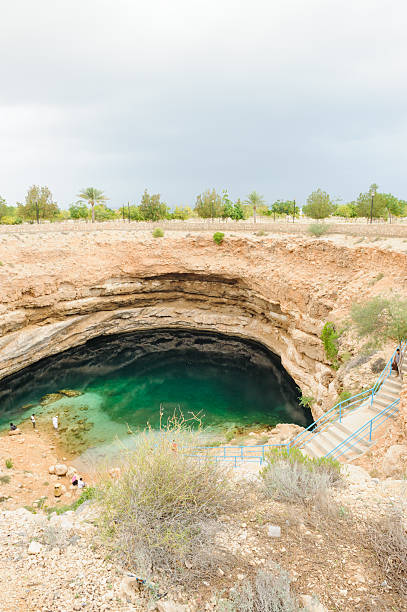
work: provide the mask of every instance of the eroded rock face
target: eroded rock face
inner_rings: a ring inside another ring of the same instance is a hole
[[[216,246],[209,235],[185,236],[178,234],[158,241],[143,233],[97,232],[90,234],[77,231],[67,233],[3,235],[0,247],[0,259],[4,264],[0,269],[0,379],[46,356],[54,354],[100,335],[163,327],[208,330],[245,337],[259,341],[281,357],[283,365],[306,395],[312,395],[317,401],[313,408],[315,417],[337,396],[333,385],[335,373],[329,366],[319,337],[323,324],[336,313],[347,313],[352,302],[371,292],[367,282],[382,270],[394,286],[402,287],[406,280],[407,258],[402,254],[368,248],[350,249],[319,240],[292,237],[259,239],[227,237],[221,247]]]

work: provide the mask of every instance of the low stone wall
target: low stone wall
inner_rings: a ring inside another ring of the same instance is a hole
[[[307,234],[311,221],[297,221],[293,223],[284,220],[272,221],[260,220],[256,223],[246,221],[240,222],[211,220],[193,221],[168,221],[150,222],[124,221],[120,220],[108,222],[70,222],[48,223],[13,225],[15,226],[0,225],[0,234],[40,233],[81,231],[85,232],[108,231],[132,232],[137,231],[151,231],[156,227],[160,227],[168,231],[197,232],[213,232],[217,231],[230,232],[256,232],[261,231],[284,234]],[[327,223],[329,229],[327,234],[337,234],[359,236],[407,238],[407,222],[389,223],[377,221],[371,224],[366,222],[343,222]]]

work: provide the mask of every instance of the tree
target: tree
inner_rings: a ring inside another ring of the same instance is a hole
[[[253,207],[253,220],[255,224],[256,222],[256,211],[260,206],[264,206],[265,204],[264,197],[256,192],[257,191],[252,191],[247,197],[246,204]]]
[[[128,219],[130,215],[130,220],[140,221],[144,220],[143,216],[140,210],[140,206],[136,205],[130,205],[124,204],[119,208],[117,214],[119,218]]]
[[[56,218],[60,212],[57,204],[53,200],[52,194],[47,186],[41,187],[34,184],[28,191],[25,200],[26,201],[25,205],[18,203],[17,210],[18,216],[25,220],[32,221],[42,219],[52,220]]]
[[[86,201],[91,205],[92,213],[92,222],[96,221],[95,220],[95,213],[94,208],[95,204],[101,204],[105,202],[108,198],[104,195],[102,191],[96,188],[92,187],[87,188],[82,190],[78,195],[79,198]]]
[[[0,223],[5,224],[17,224],[23,222],[17,215],[17,208],[13,206],[8,206],[6,200],[0,196]]]
[[[350,202],[352,203],[337,205],[335,209],[333,215],[345,218],[350,218],[355,217],[357,216],[357,212],[354,203]]]
[[[233,210],[231,218],[234,220],[240,220],[244,219],[244,211],[240,199],[239,199],[234,203],[233,208]]]
[[[307,204],[303,208],[303,212],[305,215],[314,219],[323,219],[331,215],[335,207],[331,200],[330,195],[320,189],[318,189],[309,195],[307,199]]]
[[[191,217],[193,214],[192,210],[188,207],[178,207],[177,205],[171,215],[171,218],[181,220],[185,220]]]
[[[210,190],[206,189],[202,194],[198,195],[196,199],[195,210],[200,218],[218,218],[222,216],[223,205],[222,201],[222,197],[217,193],[215,189]]]
[[[69,207],[69,211],[71,219],[87,219],[89,216],[89,212],[86,203],[81,201],[77,201],[77,202],[70,205]]]
[[[155,194],[150,196],[146,190],[145,190],[141,200],[141,203],[139,209],[143,219],[148,220],[155,221],[166,218],[168,212],[168,208],[166,204],[160,200],[160,194]]]
[[[221,215],[223,219],[225,219],[232,218],[234,209],[233,208],[233,203],[229,198],[228,192],[225,190],[223,191],[222,200],[222,210]]]
[[[372,215],[372,218],[386,218],[388,213],[387,211],[386,200],[381,193],[373,192],[369,191],[366,193],[360,193],[355,203],[355,207],[357,212],[357,216],[368,218]]]
[[[295,202],[288,200],[277,200],[271,205],[270,213],[274,215],[294,215],[294,208]],[[295,216],[299,217],[299,208],[295,205]]]
[[[116,212],[113,210],[109,208],[104,204],[96,204],[94,207],[94,211],[95,219],[98,221],[106,221],[111,220],[116,218]]]

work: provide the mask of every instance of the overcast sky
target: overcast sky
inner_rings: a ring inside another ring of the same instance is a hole
[[[68,206],[82,187],[95,186],[105,191],[112,207],[139,199],[144,189],[158,193],[171,205],[192,205],[197,194],[207,188],[228,189],[233,198],[242,197],[255,188],[270,202],[280,198],[296,199],[300,203],[318,186],[347,201],[376,181],[383,190],[407,199],[407,3],[403,0],[74,0],[0,0],[0,194],[11,204],[23,200],[30,184],[47,185],[62,207]]]

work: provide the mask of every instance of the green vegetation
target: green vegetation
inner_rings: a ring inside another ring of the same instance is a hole
[[[331,363],[334,367],[338,367],[338,349],[337,340],[340,334],[336,330],[334,324],[330,322],[326,322],[324,326],[321,335],[321,339],[323,343],[325,352],[327,358]]]
[[[222,243],[224,239],[224,233],[222,232],[215,232],[213,235],[213,241],[218,245],[222,244]]]
[[[101,190],[93,187],[89,187],[82,190],[77,196],[82,200],[84,200],[90,204],[92,213],[92,222],[96,221],[95,220],[95,204],[100,204],[104,203],[107,199]]]
[[[265,204],[264,199],[265,198],[256,191],[252,191],[247,197],[246,204],[248,204],[253,210],[253,220],[255,224],[256,222],[256,212],[258,208],[264,206]]]
[[[163,237],[164,235],[164,231],[160,228],[155,228],[152,233],[153,237],[156,238]]]
[[[274,499],[293,502],[314,503],[325,496],[330,488],[336,485],[341,481],[340,468],[340,463],[325,457],[316,459],[307,457],[301,453],[299,449],[293,447],[288,450],[280,448],[272,449],[266,456],[265,461],[266,465],[260,472],[267,493]]]
[[[322,236],[323,235],[329,231],[329,225],[327,225],[323,223],[312,223],[308,228],[308,232],[312,235],[318,237]]]
[[[5,465],[7,469],[12,469],[13,467],[13,462],[12,458],[9,458],[5,460]]]
[[[302,395],[299,399],[299,404],[304,407],[307,408],[311,408],[313,403],[315,402],[315,398],[311,396],[306,396]]]
[[[53,201],[53,197],[47,186],[41,187],[34,184],[28,191],[25,200],[25,204],[17,203],[17,217],[25,221],[29,221],[33,222],[39,220],[56,220],[60,212],[57,204]]]
[[[160,194],[149,195],[146,189],[142,195],[141,203],[139,209],[142,219],[149,221],[157,221],[166,217],[168,210],[167,205],[163,202],[161,202],[161,198]]]
[[[400,342],[407,337],[407,301],[397,297],[389,298],[382,296],[377,296],[366,301],[352,305],[351,316],[360,337],[367,337],[372,346],[378,345],[384,341],[390,339]]]
[[[9,475],[4,475],[0,476],[0,483],[3,484],[8,484],[10,481],[11,480]]]
[[[68,511],[74,511],[81,505],[86,501],[96,498],[97,494],[97,489],[94,487],[86,487],[82,492],[79,498],[69,505],[64,505],[49,507],[44,505],[44,511],[49,515],[54,512],[59,515],[64,513]]]
[[[345,401],[351,397],[352,397],[352,393],[350,391],[346,390],[342,390],[338,397],[338,403],[341,402]]]
[[[305,215],[314,219],[323,219],[330,216],[334,211],[335,207],[331,200],[330,196],[325,192],[320,189],[318,189],[309,195],[307,199],[307,204],[303,208],[303,212]]]
[[[295,201],[291,200],[276,200],[272,205],[270,209],[269,214],[273,216],[274,218],[284,216],[292,216],[299,217],[299,207],[295,205]]]
[[[170,428],[156,436],[147,432],[138,438],[136,449],[125,457],[120,478],[114,484],[109,477],[102,485],[99,495],[102,511],[101,527],[113,555],[130,571],[135,571],[148,578],[154,572],[169,571],[173,582],[183,583],[204,578],[214,572],[221,562],[214,546],[214,538],[220,526],[218,517],[238,504],[239,496],[228,471],[216,463],[203,458],[200,462],[180,451],[192,441],[187,432],[175,431]],[[174,437],[179,445],[174,451]]]
[[[384,276],[384,274],[383,273],[379,273],[379,274],[369,281],[368,285],[371,286],[372,286],[377,282],[381,280]]]

